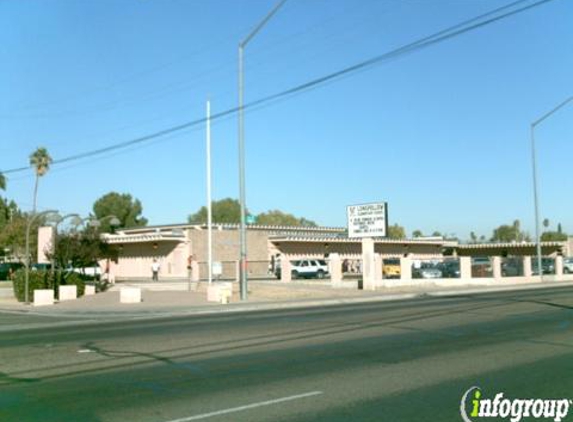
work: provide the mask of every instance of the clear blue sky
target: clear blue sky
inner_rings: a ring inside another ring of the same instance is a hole
[[[573,93],[573,0],[556,0],[523,13],[246,114],[247,206],[254,214],[275,208],[328,225],[345,226],[345,205],[388,200],[390,222],[427,233],[436,230],[466,238],[472,230],[489,237],[494,226],[520,219],[525,229],[534,233],[529,124]],[[124,141],[204,116],[205,102],[209,96],[215,113],[237,105],[237,44],[272,7],[276,0],[54,0],[0,1],[0,171],[28,165],[30,152],[42,145],[57,159]],[[485,0],[290,0],[246,48],[246,102],[252,101],[365,60],[509,2]],[[39,207],[87,214],[97,198],[110,191],[129,193],[141,201],[150,224],[180,223],[205,203],[205,128],[197,127],[128,150],[56,166],[40,182]],[[572,160],[573,107],[571,103],[537,129],[541,215],[573,232]],[[213,199],[238,196],[237,119],[233,116],[213,124]],[[6,194],[24,209],[31,209],[34,174],[30,171],[9,175]]]

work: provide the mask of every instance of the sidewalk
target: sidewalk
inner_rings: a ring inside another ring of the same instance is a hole
[[[307,303],[326,300],[336,301],[355,298],[366,300],[373,296],[378,297],[381,293],[358,290],[336,289],[323,285],[296,284],[284,285],[250,282],[248,302],[241,302],[236,285],[230,303],[225,305],[207,301],[206,283],[201,283],[199,289],[188,291],[186,282],[179,285],[170,282],[171,290],[163,290],[161,285],[149,285],[149,290],[143,283],[124,283],[114,286],[111,290],[91,296],[85,296],[76,300],[59,302],[52,306],[36,307],[17,302],[14,298],[0,298],[0,312],[52,315],[61,316],[65,315],[91,318],[101,316],[119,317],[161,315],[170,316],[180,314],[192,314],[222,312],[241,310],[271,309],[283,305],[296,305],[303,306]],[[120,303],[120,286],[142,286],[142,302],[133,304]]]
[[[181,315],[207,315],[207,314],[307,307],[403,300],[425,297],[442,297],[486,293],[565,287],[573,287],[573,282],[520,283],[516,285],[480,287],[462,286],[456,288],[433,286],[425,286],[422,290],[419,286],[387,288],[371,291],[348,289],[334,289],[325,283],[296,283],[282,284],[278,282],[251,282],[249,286],[250,294],[247,302],[241,302],[238,293],[234,292],[231,303],[225,305],[206,301],[206,285],[201,285],[199,291],[156,291],[142,290],[142,303],[128,304],[120,303],[118,289],[80,298],[76,300],[60,302],[52,306],[36,307],[20,303],[12,298],[0,298],[0,313],[24,315],[40,315],[78,320],[108,320],[167,317]]]

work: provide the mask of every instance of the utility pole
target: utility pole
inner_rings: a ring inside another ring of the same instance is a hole
[[[239,190],[240,214],[240,260],[239,264],[240,288],[240,292],[241,300],[246,301],[248,297],[247,260],[246,217],[245,178],[244,124],[244,49],[251,40],[263,27],[287,0],[280,0],[275,6],[239,44],[238,55],[238,116],[239,170]]]
[[[207,213],[208,235],[208,284],[211,285],[212,281],[212,210],[211,187],[211,134],[210,119],[211,117],[210,102],[208,99],[206,106],[206,151],[207,195]]]
[[[535,136],[534,133],[536,126],[573,100],[573,96],[571,96],[538,119],[533,122],[530,127],[531,145],[532,161],[533,183],[534,204],[535,220],[536,239],[537,259],[537,263],[540,279],[543,280],[542,257],[542,252],[540,234],[540,229],[538,195],[537,169],[536,162]]]

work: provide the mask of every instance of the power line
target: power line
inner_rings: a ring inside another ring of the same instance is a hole
[[[400,47],[356,64],[277,93],[269,95],[244,105],[244,110],[250,110],[310,90],[382,63],[442,42],[452,38],[537,7],[555,0],[541,0],[515,8],[514,7],[529,2],[529,0],[518,0],[472,18]],[[206,123],[206,118],[202,117],[191,121],[130,140],[121,142],[97,149],[73,155],[60,159],[54,160],[52,164],[56,165],[104,154],[139,144],[200,125]],[[211,120],[215,121],[234,114],[238,111],[238,106],[211,115]],[[18,167],[0,172],[4,174],[13,174],[29,170],[29,167]]]
[[[229,59],[222,62],[221,64],[194,75],[191,79],[188,78],[182,82],[171,83],[163,87],[143,94],[139,93],[126,96],[114,101],[107,100],[100,104],[96,104],[87,108],[52,112],[41,112],[37,114],[23,114],[0,113],[0,119],[20,119],[25,120],[32,119],[65,118],[72,116],[83,116],[103,112],[108,112],[120,108],[128,108],[141,105],[142,101],[147,102],[151,100],[160,100],[167,97],[187,91],[195,86],[200,84],[202,79],[213,76],[213,74],[223,72],[227,73],[231,71],[229,64],[236,64],[234,59]],[[281,44],[291,40],[304,34],[311,30],[315,31],[318,27],[324,25],[324,23],[334,19],[333,15],[326,19],[317,24],[315,23],[303,30],[283,37],[270,43],[259,45],[258,51],[263,51],[272,49],[276,50],[277,44]],[[142,75],[155,72],[187,59],[186,58],[145,71],[135,74],[135,79]],[[130,82],[130,78],[126,77],[105,87],[102,87],[101,90],[114,88],[126,82]],[[48,101],[39,104],[39,106],[62,102],[60,101]],[[69,98],[77,98],[82,97],[83,93],[78,94],[76,93]],[[253,65],[259,64],[257,60],[249,62]],[[38,106],[26,107],[29,108],[37,108]],[[357,8],[354,4],[352,10]],[[97,91],[87,91],[92,93]]]

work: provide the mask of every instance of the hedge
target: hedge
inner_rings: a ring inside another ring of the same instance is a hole
[[[39,289],[54,289],[56,298],[58,295],[58,287],[61,285],[76,285],[78,297],[84,295],[85,283],[82,279],[79,274],[61,271],[57,271],[53,274],[49,271],[29,271],[29,299],[31,303],[34,299],[34,290]],[[15,272],[13,283],[14,294],[18,301],[25,302],[25,269],[21,269]]]

